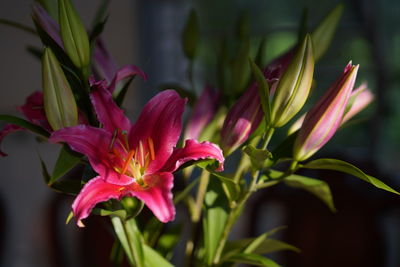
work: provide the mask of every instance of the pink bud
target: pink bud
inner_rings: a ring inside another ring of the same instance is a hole
[[[363,84],[353,91],[349,102],[353,102],[352,104],[345,113],[343,117],[342,124],[343,124],[349,120],[357,114],[364,109],[374,100],[374,96],[372,92],[367,88],[367,84],[363,82]],[[353,101],[350,100],[354,97]]]
[[[234,150],[246,141],[250,135],[252,133],[256,130],[263,118],[263,112],[260,101],[257,85],[254,83],[238,100],[229,111],[224,122],[221,132],[221,146],[223,149],[225,154],[228,154]]]
[[[340,125],[353,88],[359,66],[353,66],[350,62],[346,67],[342,75],[328,90],[319,101],[307,114],[295,142],[293,151],[294,159],[298,161],[302,161],[310,157],[329,141]]]
[[[194,139],[198,140],[199,137],[202,131],[205,127],[211,120],[215,114],[219,98],[219,94],[210,86],[206,86],[194,105],[192,113],[188,120],[188,122],[185,131],[184,138],[185,140],[190,139]]]

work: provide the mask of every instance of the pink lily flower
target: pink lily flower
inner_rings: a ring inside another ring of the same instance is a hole
[[[200,96],[197,100],[193,108],[192,114],[188,120],[184,136],[184,140],[189,139],[198,139],[201,133],[204,128],[211,120],[215,114],[217,110],[219,97],[219,93],[214,90],[211,86],[206,86],[203,90],[202,94]]]
[[[172,199],[173,174],[182,164],[189,161],[209,158],[216,159],[219,163],[218,171],[222,171],[224,159],[221,150],[214,144],[207,142],[199,143],[192,139],[186,140],[184,148],[175,148],[181,132],[182,115],[186,99],[182,99],[174,90],[166,90],[156,95],[144,107],[136,123],[132,124],[113,100],[110,92],[100,85],[92,90],[91,99],[99,120],[104,128],[99,128],[83,125],[61,129],[53,133],[50,138],[50,142],[66,142],[74,150],[87,156],[92,167],[99,175],[88,182],[83,188],[72,205],[73,212],[79,226],[83,226],[81,220],[89,216],[90,212],[97,203],[113,199],[120,199],[125,196],[135,197],[143,201],[146,205],[161,222],[167,222],[173,220],[175,215],[175,210]]]
[[[305,118],[295,142],[293,150],[294,159],[297,161],[302,161],[310,157],[329,141],[341,124],[344,112],[353,89],[359,66],[353,66],[350,62],[346,67],[343,74],[339,78],[328,90],[319,101],[307,114]]]
[[[353,90],[350,96],[350,99],[354,98],[353,103],[348,103],[346,110],[341,123],[341,126],[351,119],[353,117],[359,113],[364,109],[374,100],[374,96],[372,92],[368,89],[366,83],[364,83],[357,88]],[[306,114],[304,114],[294,122],[288,131],[288,136],[300,129],[305,118]]]

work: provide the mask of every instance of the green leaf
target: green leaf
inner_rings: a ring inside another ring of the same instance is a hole
[[[73,151],[66,146],[63,146],[60,152],[51,177],[51,178],[48,183],[50,185],[56,181],[77,165],[80,161],[82,157],[82,155]]]
[[[204,240],[204,244],[205,252],[204,258],[207,265],[211,265],[220,239],[223,232],[225,228],[228,215],[228,202],[226,198],[220,183],[215,179],[210,179],[209,183],[205,197],[205,206],[203,220]]]
[[[91,24],[92,26],[92,33],[94,32],[96,28],[99,24],[103,24],[107,19],[107,11],[109,6],[110,0],[101,0],[101,2],[98,7],[96,11],[96,13],[93,20]]]
[[[268,267],[277,267],[281,266],[272,260],[257,254],[245,253],[238,253],[229,258],[227,261],[235,262],[240,263],[251,264],[249,265]]]
[[[48,132],[41,127],[23,119],[10,115],[0,115],[0,121],[2,121],[20,126],[21,127],[39,135],[45,138],[47,138],[51,135]]]
[[[231,67],[231,75],[230,79],[232,80],[231,86],[233,87],[231,89],[235,95],[236,94],[243,92],[248,83],[250,76],[251,72],[250,67],[248,63],[248,60],[250,56],[250,41],[248,37],[239,43],[239,47],[232,62]]]
[[[269,125],[270,121],[271,113],[269,99],[270,95],[269,90],[269,86],[262,72],[254,62],[253,60],[249,59],[252,72],[255,79],[257,83],[258,87],[259,94],[263,110],[265,117],[266,124]]]
[[[314,55],[315,61],[318,61],[326,51],[330,44],[332,40],[343,11],[343,4],[339,4],[332,10],[329,13],[319,24],[316,28],[311,35],[313,41]]]
[[[38,154],[41,166],[42,171],[42,175],[46,184],[48,184],[48,183],[50,179],[51,178],[46,165],[42,158],[41,157],[39,153]]]
[[[243,253],[251,253],[257,249],[267,238],[268,237],[281,230],[287,227],[283,226],[279,226],[281,227],[277,227],[261,235],[254,239],[244,248]]]
[[[76,180],[67,179],[63,180],[59,180],[49,185],[49,187],[58,192],[59,192],[72,195],[76,195],[80,192],[82,185],[81,187],[81,182],[80,180]]]
[[[171,259],[172,257],[174,248],[177,244],[181,238],[181,234],[183,229],[183,225],[182,224],[178,224],[176,225],[171,225],[161,236],[158,241],[156,250],[167,259]]]
[[[44,105],[46,116],[53,130],[57,130],[61,128],[77,125],[78,121],[78,115],[77,106],[72,91],[63,71],[57,59],[50,48],[46,48],[42,60],[42,79],[43,83]]]
[[[239,253],[245,253],[247,254],[251,253],[260,255],[274,252],[284,250],[290,250],[296,252],[300,252],[300,250],[294,246],[278,240],[269,238],[270,236],[284,228],[287,228],[284,226],[280,226],[282,227],[277,227],[255,238],[249,238],[231,241],[230,241],[225,245],[222,262],[227,261],[233,256]]]
[[[140,232],[135,219],[133,218],[126,221],[126,230],[130,244],[132,248],[135,261],[135,262],[138,267],[144,267],[145,265],[144,246],[143,238]]]
[[[79,16],[72,4],[70,0],[59,0],[59,15],[60,33],[64,46],[66,52],[76,67],[82,69],[88,66],[90,59],[90,50],[89,41],[87,33]]]
[[[283,181],[288,186],[305,190],[317,197],[327,205],[332,212],[336,212],[331,191],[329,185],[324,181],[294,174],[285,178]],[[277,172],[272,170],[271,170],[273,172]],[[283,174],[280,171],[279,173]]]
[[[391,192],[395,194],[400,195],[400,193],[390,187],[378,179],[374,177],[368,175],[356,167],[351,164],[344,161],[339,160],[335,159],[317,159],[306,164],[302,166],[302,168],[315,169],[324,169],[333,170],[349,174],[359,178],[373,185],[378,188]]]
[[[186,186],[184,190],[176,194],[175,195],[174,200],[174,204],[176,205],[187,196],[194,187],[198,184],[199,180],[198,178],[193,181],[187,186]]]
[[[197,15],[194,9],[192,9],[189,15],[184,28],[182,35],[183,49],[186,57],[192,61],[195,56],[197,48],[197,44],[199,39],[199,31],[198,20]]]
[[[298,134],[298,130],[296,132],[286,137],[283,142],[278,145],[277,147],[272,150],[273,159],[273,163],[274,163],[292,158],[293,152],[293,146]]]
[[[251,145],[248,145],[243,148],[243,152],[247,154],[249,157],[253,167],[257,170],[261,169],[263,167],[266,160],[272,157],[272,154],[266,149],[258,149]]]
[[[210,163],[215,163],[215,160],[205,160],[196,163],[197,166],[208,171],[209,172],[216,178],[222,182],[223,189],[229,200],[233,201],[237,199],[239,195],[240,189],[239,185],[232,179],[224,176],[212,170],[214,169],[209,167]]]
[[[31,34],[35,35],[37,34],[35,30],[35,29],[32,28],[26,25],[22,24],[21,23],[6,19],[0,18],[0,25],[4,25],[6,26],[13,27],[13,28],[21,30]]]
[[[144,244],[143,246],[144,256],[144,261],[146,266],[149,267],[172,267],[174,266],[170,263],[164,258],[156,251],[150,247]]]
[[[127,213],[126,211],[121,209],[119,210],[108,210],[99,208],[95,208],[94,210],[93,208],[92,214],[96,215],[105,216],[115,216],[120,218],[123,220],[127,217]]]
[[[134,260],[133,253],[131,249],[130,250],[130,245],[127,237],[125,232],[122,220],[118,217],[117,218],[116,216],[111,218],[112,223],[114,228],[114,230],[126,254],[131,265],[133,266]]]
[[[282,241],[270,238],[266,238],[254,251],[255,254],[266,254],[284,250],[288,250],[300,253],[300,249],[294,246]]]

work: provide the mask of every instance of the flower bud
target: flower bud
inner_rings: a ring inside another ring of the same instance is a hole
[[[76,67],[80,68],[84,68],[89,65],[90,57],[90,52],[89,41],[87,33],[77,13],[70,0],[59,0],[59,10],[60,30],[61,36],[66,52]]]
[[[78,121],[78,115],[77,106],[72,91],[63,71],[57,59],[50,48],[46,48],[43,55],[42,62],[42,76],[44,100],[44,107],[47,119],[53,130],[57,130],[64,127],[77,125]]]
[[[238,100],[230,110],[227,115],[221,131],[221,146],[224,151],[225,155],[228,155],[247,140],[251,133],[255,131],[263,118],[263,111],[261,106],[260,99],[256,83],[254,83]]]
[[[184,140],[189,139],[193,139],[198,140],[201,133],[204,128],[211,120],[215,114],[217,107],[219,95],[212,87],[206,86],[203,91],[201,95],[197,100],[193,108],[191,116],[189,117],[184,136]]]
[[[307,35],[296,53],[280,79],[273,97],[271,107],[271,127],[280,127],[286,124],[289,120],[293,118],[303,106],[308,96],[311,87],[314,68],[314,62],[311,39],[309,35]]]
[[[353,88],[359,66],[353,66],[350,62],[346,67],[342,75],[328,90],[319,101],[307,114],[294,144],[293,151],[293,156],[295,160],[300,161],[306,160],[327,143],[334,134],[340,125]]]
[[[366,84],[364,82],[362,85],[352,91],[350,98],[346,107],[345,111],[341,125],[342,125],[364,109],[373,101],[374,97],[373,93],[368,89]],[[304,114],[294,122],[289,129],[287,135],[290,135],[300,129],[305,118],[306,114]]]
[[[357,114],[364,109],[374,100],[374,96],[372,92],[368,89],[366,84],[364,82],[363,84],[353,91],[350,97],[349,103],[347,106],[345,113],[343,117],[342,124],[343,124],[349,120]]]

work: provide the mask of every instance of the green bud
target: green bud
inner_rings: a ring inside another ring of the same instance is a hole
[[[90,57],[90,49],[88,36],[83,24],[78,15],[70,0],[59,0],[59,14],[60,30],[61,36],[66,52],[75,66],[81,69],[85,68],[89,65]]]
[[[271,106],[271,127],[280,127],[284,125],[298,113],[303,106],[308,97],[312,83],[314,68],[314,60],[312,46],[311,36],[307,35],[294,56],[278,83],[275,94],[274,94]]]
[[[199,39],[199,31],[197,15],[193,9],[190,13],[183,31],[182,35],[183,49],[186,56],[188,58],[192,60],[194,57],[196,52],[198,39]]]
[[[77,125],[78,121],[78,117],[77,106],[72,91],[63,71],[57,59],[50,48],[45,48],[42,60],[42,76],[44,99],[44,105],[46,116],[51,127],[55,130],[65,127]]]

